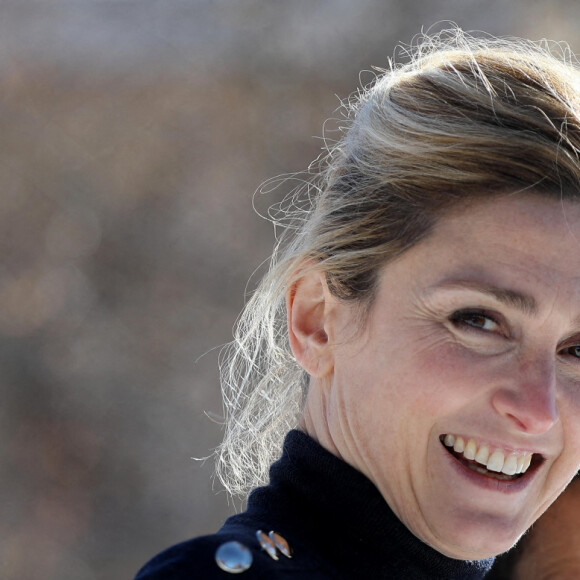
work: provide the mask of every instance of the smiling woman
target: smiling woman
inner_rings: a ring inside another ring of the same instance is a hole
[[[355,309],[332,295],[318,273],[313,273],[297,282],[292,304],[291,342],[301,361],[316,360],[309,366],[312,379],[303,415],[305,430],[332,452],[370,478],[402,523],[426,543],[452,558],[481,559],[506,551],[556,498],[577,471],[580,460],[580,360],[573,350],[580,342],[580,253],[570,252],[578,243],[574,235],[580,234],[580,204],[518,194],[476,203],[442,217],[428,236],[382,270],[365,328],[351,338]],[[311,340],[303,329],[324,328],[324,339]],[[520,296],[535,304],[533,311],[506,297]],[[304,325],[305,312],[296,312],[305,301],[310,317]],[[324,308],[314,308],[316,291]],[[318,278],[309,289],[305,278]]]
[[[138,580],[217,578],[244,572],[248,578],[483,578],[495,556],[511,548],[566,487],[580,466],[580,74],[572,63],[531,42],[471,38],[456,29],[421,41],[405,64],[386,70],[348,106],[349,126],[328,155],[319,180],[305,191],[311,206],[305,218],[303,202],[294,200],[300,212],[289,218],[287,234],[275,251],[271,269],[244,310],[234,342],[223,361],[224,396],[228,417],[224,442],[218,453],[218,471],[231,493],[251,493],[245,513],[230,517],[219,532],[169,549],[141,569]]]

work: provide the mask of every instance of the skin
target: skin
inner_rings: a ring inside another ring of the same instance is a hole
[[[312,378],[301,427],[333,453],[363,473],[373,482],[401,521],[419,538],[445,555],[461,559],[481,559],[507,551],[561,493],[580,466],[580,204],[516,195],[475,204],[442,218],[430,236],[384,267],[376,296],[363,330],[357,330],[360,316],[355,304],[338,300],[329,291],[322,273],[310,270],[290,289],[287,299],[290,341],[295,357]],[[517,489],[465,469],[443,446],[439,437],[451,432],[512,451],[531,451],[542,456],[541,465]]]
[[[515,580],[553,580],[567,578],[580,578],[580,527],[578,523],[578,516],[580,512],[580,479],[575,479],[550,508],[532,527],[522,541],[522,545],[518,549],[517,563],[511,577]]]

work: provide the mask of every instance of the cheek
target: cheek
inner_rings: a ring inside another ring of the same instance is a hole
[[[573,401],[560,402],[560,415],[564,439],[564,452],[566,457],[567,469],[572,472],[572,475],[580,469],[580,410],[576,396]]]
[[[386,332],[378,333],[361,343],[340,349],[337,353],[334,379],[339,388],[334,391],[336,408],[359,423],[372,418],[389,416],[391,425],[404,416],[406,421],[423,421],[428,418],[437,418],[465,407],[481,400],[489,389],[506,375],[506,363],[501,361],[501,357],[482,356],[457,343],[447,331],[427,325],[408,324],[398,325],[394,340],[376,340],[376,336],[389,336]]]
[[[424,344],[414,351],[406,350],[404,364],[398,365],[400,377],[407,397],[423,407],[440,410],[441,406],[447,409],[452,410],[481,397],[502,373],[502,365],[500,361],[478,355],[460,346],[448,339],[440,339],[434,343]]]
[[[560,387],[557,401],[562,419],[567,421],[570,430],[580,434],[580,382],[576,376],[573,380],[559,380]]]
[[[577,380],[566,380],[561,376],[558,385],[557,407],[560,419],[559,423],[562,434],[563,442],[563,450],[560,458],[556,463],[555,468],[563,474],[559,477],[570,479],[580,468],[580,385]]]

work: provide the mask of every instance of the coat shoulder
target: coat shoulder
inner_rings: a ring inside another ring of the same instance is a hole
[[[225,580],[235,574],[242,580],[283,579],[297,578],[312,579],[324,579],[334,577],[324,572],[318,563],[307,557],[286,556],[279,550],[266,550],[260,543],[255,533],[237,532],[220,533],[200,537],[184,542],[167,549],[148,562],[138,573],[134,580]]]

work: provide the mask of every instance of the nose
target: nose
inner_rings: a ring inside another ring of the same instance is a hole
[[[559,415],[556,397],[556,389],[557,383],[554,362],[549,360],[536,360],[519,364],[515,373],[516,377],[504,384],[493,393],[492,404],[497,413],[508,420],[520,431],[532,434],[541,434],[546,432],[559,420]]]

